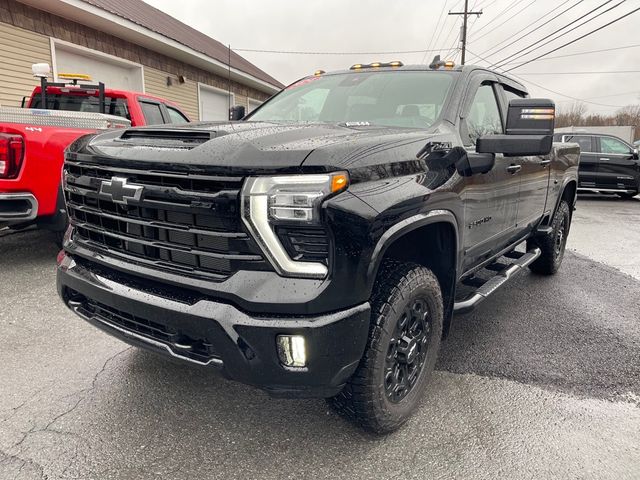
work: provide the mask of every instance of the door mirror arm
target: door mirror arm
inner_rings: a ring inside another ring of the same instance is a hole
[[[459,174],[464,177],[468,177],[474,175],[487,173],[492,170],[495,164],[495,153],[466,152],[466,154],[461,156],[455,163],[456,169]]]

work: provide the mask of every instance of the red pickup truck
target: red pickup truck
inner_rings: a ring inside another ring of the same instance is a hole
[[[65,148],[82,135],[109,128],[190,122],[188,117],[175,103],[147,94],[128,91],[105,89],[102,83],[95,85],[80,85],[77,76],[67,76],[72,82],[50,83],[43,79],[40,86],[35,88],[31,97],[24,99],[22,108],[0,107],[0,229],[7,227],[19,229],[35,224],[58,233],[60,239],[66,227],[67,221],[61,185],[61,171]]]

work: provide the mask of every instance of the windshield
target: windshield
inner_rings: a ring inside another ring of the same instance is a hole
[[[82,95],[64,95],[47,93],[46,98],[46,109],[82,112],[87,112],[100,113],[99,101],[98,97]],[[126,99],[105,96],[105,113],[130,119],[127,102]],[[40,94],[32,98],[31,108],[40,109],[42,104]]]
[[[452,72],[416,71],[367,71],[305,78],[293,84],[257,110],[248,120],[253,121],[318,122],[367,122],[374,124],[397,127],[416,127],[423,128],[431,126],[439,116],[454,78]]]

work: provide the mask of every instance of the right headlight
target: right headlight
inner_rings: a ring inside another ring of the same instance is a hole
[[[274,229],[275,225],[298,226],[302,227],[320,224],[320,205],[326,198],[347,188],[349,181],[346,171],[326,174],[251,177],[246,180],[241,193],[241,205],[243,221],[267,257],[279,273],[284,276],[315,278],[325,278],[329,271],[324,263],[299,261],[294,260],[287,254]]]

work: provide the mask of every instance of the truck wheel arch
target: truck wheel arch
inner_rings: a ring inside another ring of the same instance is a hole
[[[384,232],[376,244],[367,273],[367,286],[370,293],[382,262],[388,258],[395,258],[399,255],[398,260],[415,262],[430,268],[439,280],[443,296],[445,312],[445,334],[451,316],[455,291],[455,285],[458,277],[459,255],[459,229],[457,220],[454,214],[448,210],[434,210],[427,213],[411,216],[395,224]],[[439,255],[427,255],[433,247],[438,247]],[[423,248],[419,249],[410,248],[418,241]]]
[[[564,180],[562,188],[561,193],[556,200],[556,204],[549,218],[549,223],[554,216],[559,207],[562,200],[566,200],[570,208],[571,216],[577,199],[577,181],[573,178],[569,178]]]

